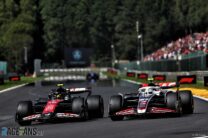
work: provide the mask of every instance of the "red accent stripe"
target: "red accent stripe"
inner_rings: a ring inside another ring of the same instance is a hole
[[[171,109],[165,108],[152,107],[151,109],[150,107],[150,113],[175,113],[176,111]]]
[[[147,84],[142,84],[142,87],[147,87],[149,85]]]
[[[53,113],[58,105],[58,103],[59,103],[63,100],[56,99],[58,100],[54,100],[48,101],[43,111],[43,114],[49,113]]]
[[[115,115],[131,115],[135,114],[134,108],[130,107],[132,108],[128,108],[115,113]]]

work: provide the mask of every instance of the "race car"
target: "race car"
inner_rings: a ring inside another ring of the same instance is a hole
[[[75,88],[65,89],[62,84],[59,84],[57,89],[51,91],[51,92],[48,96],[48,98],[41,98],[35,101],[36,102],[28,101],[21,101],[18,103],[16,112],[15,117],[15,121],[20,125],[29,125],[34,121],[41,121],[39,122],[47,121],[51,121],[59,119],[66,119],[75,118],[83,120],[83,121],[92,118],[102,118],[104,113],[104,109],[103,98],[99,95],[91,95],[91,89],[89,88]],[[88,96],[83,96],[81,97],[80,95],[86,93],[87,95]]]
[[[164,114],[166,113],[174,115],[179,116],[183,114],[192,114],[194,110],[194,102],[192,92],[188,90],[179,90],[179,85],[180,84],[172,82],[174,83],[159,83],[154,85],[139,87],[138,92],[125,94],[120,94],[112,96],[111,97],[109,103],[109,117],[114,121],[123,120],[125,116],[129,117],[130,116],[138,116],[142,115],[143,116],[147,115],[160,114]],[[178,87],[176,91],[166,88],[172,88],[173,86]]]
[[[86,79],[88,82],[93,82],[91,83],[98,81],[99,79],[99,74],[93,72],[89,72],[88,74],[87,72]]]

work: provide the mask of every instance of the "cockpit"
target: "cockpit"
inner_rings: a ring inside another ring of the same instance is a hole
[[[152,95],[153,94],[160,95],[161,91],[161,88],[159,87],[142,87],[144,88],[140,88],[138,91],[141,96],[148,97]]]

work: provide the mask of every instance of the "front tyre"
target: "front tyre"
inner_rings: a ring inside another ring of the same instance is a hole
[[[25,117],[33,114],[33,110],[32,101],[22,101],[18,103],[17,110],[15,116],[15,120],[19,125],[23,126],[27,125],[31,125],[31,121],[24,121],[23,118]]]
[[[112,121],[118,121],[123,120],[124,116],[116,116],[115,113],[121,110],[123,106],[122,105],[123,99],[122,101],[122,96],[120,95],[113,95],[115,96],[111,96],[109,103],[109,115]]]

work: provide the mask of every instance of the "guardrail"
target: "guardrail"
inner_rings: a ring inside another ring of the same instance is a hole
[[[120,70],[129,69],[135,70],[146,71],[160,71],[164,72],[169,71],[169,72],[182,71],[197,71],[199,70],[204,71],[208,70],[208,54],[205,54],[201,55],[197,55],[193,57],[175,60],[168,60],[152,61],[148,61],[140,62],[134,61],[127,63],[119,63],[115,66]]]
[[[102,72],[106,72],[108,68],[107,67],[105,68],[64,68],[56,69],[58,68],[50,69],[41,69],[40,71],[41,73],[45,73],[60,72],[88,72],[95,71]]]
[[[204,81],[204,77],[207,76],[208,76],[208,71],[198,71],[182,72],[167,72],[151,71],[146,71],[130,70],[126,71],[128,70],[122,72],[123,76],[124,75],[128,72],[133,72],[137,74],[144,74],[142,73],[148,74],[149,77],[153,77],[153,75],[165,75],[167,80],[176,80],[177,76],[184,76],[195,75],[197,76],[197,80],[200,81]]]

